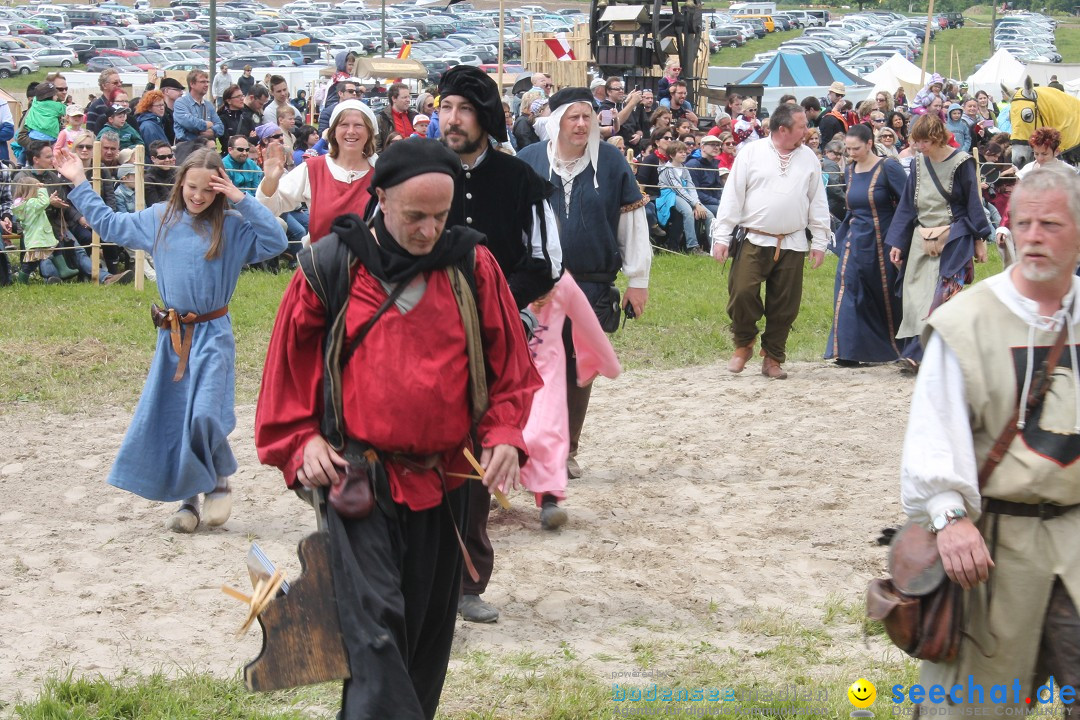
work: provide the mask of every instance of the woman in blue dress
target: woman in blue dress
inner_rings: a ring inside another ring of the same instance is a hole
[[[168,521],[169,528],[177,532],[194,532],[200,521],[200,494],[206,495],[202,511],[208,525],[223,525],[232,510],[228,478],[238,467],[226,437],[234,428],[235,343],[228,308],[242,267],[277,256],[287,248],[285,235],[273,214],[230,182],[218,153],[202,148],[190,154],[180,168],[169,200],[133,214],[115,214],[92,190],[81,159],[63,149],[57,152],[55,167],[75,186],[67,196],[104,240],[152,254],[166,313],[154,319],[160,329],[151,368],[135,413],[108,478],[108,483],[154,501],[184,501]]]
[[[868,126],[860,124],[848,130],[845,141],[850,160],[847,167],[846,216],[835,234],[834,250],[839,258],[835,283],[833,323],[824,358],[835,358],[838,365],[849,367],[865,363],[896,362],[902,354],[895,337],[901,321],[901,302],[896,292],[897,268],[890,262],[884,241],[896,207],[903,193],[907,178],[903,168],[897,161],[875,156],[873,132]]]

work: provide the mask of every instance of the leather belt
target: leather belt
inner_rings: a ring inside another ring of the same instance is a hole
[[[184,326],[211,321],[224,316],[228,313],[229,309],[228,305],[211,312],[199,315],[190,312],[182,315],[174,308],[163,309],[153,304],[151,308],[151,317],[155,326],[170,333],[172,346],[179,359],[177,369],[173,378],[174,382],[180,381],[185,372],[193,337],[194,328],[184,328]]]
[[[743,228],[749,233],[753,233],[768,236],[776,239],[777,243],[773,258],[774,262],[778,261],[781,250],[781,244],[788,234],[783,234],[770,232],[751,228]]]
[[[1064,505],[1052,503],[1023,503],[1000,500],[991,498],[987,500],[986,511],[991,513],[1025,517],[1038,517],[1044,520],[1056,518],[1076,508],[1080,508],[1080,504]]]

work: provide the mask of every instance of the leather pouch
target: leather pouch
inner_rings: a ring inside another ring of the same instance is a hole
[[[922,238],[924,253],[929,256],[934,257],[940,256],[949,238],[950,225],[930,227],[918,227],[917,230]]]
[[[355,460],[351,458],[343,480],[331,487],[328,500],[340,516],[349,519],[362,519],[370,515],[375,502],[372,484],[371,466],[366,457],[361,456]]]
[[[867,593],[867,616],[882,623],[891,641],[899,648],[913,657],[934,662],[948,662],[955,659],[959,649],[962,623],[962,588],[946,576],[937,550],[936,537],[921,525],[909,521],[895,536],[890,548],[889,569],[892,578],[871,580]]]
[[[168,314],[166,310],[156,305],[156,303],[152,303],[150,309],[151,318],[154,326],[159,328],[166,327]]]

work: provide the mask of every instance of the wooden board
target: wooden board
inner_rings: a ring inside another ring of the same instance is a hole
[[[331,574],[330,557],[330,538],[327,532],[316,532],[301,540],[298,551],[302,569],[301,575],[292,583],[288,594],[275,597],[257,619],[263,630],[263,646],[259,656],[244,668],[246,687],[253,691],[269,691],[344,679],[350,676],[348,661],[341,633]]]

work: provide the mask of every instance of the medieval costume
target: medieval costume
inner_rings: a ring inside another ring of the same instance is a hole
[[[235,344],[230,316],[224,311],[218,317],[184,327],[184,344],[178,354],[172,333],[165,327],[158,332],[156,349],[144,389],[108,479],[108,483],[154,501],[175,501],[214,491],[219,479],[234,474],[238,466],[227,439],[234,428]],[[252,198],[245,198],[226,214],[221,255],[211,261],[204,257],[210,244],[204,226],[193,225],[193,216],[181,211],[176,223],[165,229],[161,224],[166,208],[161,204],[133,214],[117,214],[107,208],[89,183],[80,183],[67,196],[102,238],[132,250],[143,250],[153,256],[159,291],[167,308],[175,308],[179,314],[210,315],[227,308],[243,266],[277,256],[287,244],[277,220]],[[177,370],[186,357],[186,368],[177,379]]]
[[[898,270],[890,261],[884,239],[907,181],[906,173],[898,162],[882,159],[868,172],[855,172],[853,163],[847,170],[847,215],[836,232],[834,249],[839,258],[834,289],[834,318],[824,357],[850,362],[885,362],[898,360],[900,353],[895,338],[902,311],[896,287]]]
[[[466,486],[448,473],[470,473],[463,449],[472,447],[468,338],[448,270],[471,260],[480,340],[487,372],[488,407],[474,430],[481,446],[511,445],[526,459],[522,433],[539,379],[528,355],[522,324],[502,274],[479,233],[459,226],[445,232],[428,255],[413,256],[400,246],[377,213],[373,235],[355,214],[337,219],[331,235],[304,251],[300,264],[351,272],[344,312],[344,339],[354,339],[374,317],[362,340],[340,364],[341,431],[346,454],[354,448],[377,455],[376,506],[365,519],[351,519],[327,512],[335,563],[335,587],[352,677],[345,682],[341,717],[345,720],[434,718],[446,671],[457,609],[462,559],[457,538],[469,492],[488,493],[481,485]],[[262,461],[280,468],[289,487],[296,487],[306,445],[323,432],[328,311],[307,270],[296,274],[284,295],[270,343],[256,418],[256,444]],[[373,180],[373,187],[391,187],[419,174],[434,172],[455,176],[461,169],[457,157],[435,141],[418,139],[389,146]],[[327,266],[322,254],[342,251],[349,253]]]
[[[593,109],[591,94],[584,88],[567,88],[553,95],[549,102],[552,112],[548,124],[553,136],[551,140],[528,146],[518,156],[556,186],[551,201],[558,220],[564,267],[569,270],[592,305],[604,330],[611,333],[617,330],[620,312],[614,281],[621,267],[630,288],[647,288],[652,255],[644,206],[646,201],[625,158],[614,146],[600,141],[600,130],[594,116],[584,155],[574,159],[561,159],[557,153],[561,121],[568,108],[581,104]],[[568,363],[567,386],[571,459],[575,456],[591,393],[591,383],[578,387],[575,365]],[[563,339],[568,358],[574,357],[572,322],[564,325]]]
[[[507,281],[517,307],[522,309],[552,289],[561,272],[562,255],[557,225],[548,200],[553,190],[552,186],[518,158],[498,151],[490,145],[455,178],[454,200],[447,223],[451,226],[465,226],[481,233],[486,237],[485,245],[495,258]],[[489,622],[498,618],[498,610],[478,599],[486,590],[494,566],[494,551],[487,533],[490,498],[477,492],[470,499],[466,546],[479,574],[479,580],[464,578],[462,613],[467,620]],[[474,107],[485,135],[483,142],[506,142],[507,137],[501,98],[496,84],[488,74],[473,66],[459,65],[446,72],[440,82],[439,93],[441,98],[461,96]]]
[[[987,278],[933,313],[923,334],[926,351],[915,386],[901,472],[901,497],[906,514],[922,524],[952,508],[962,508],[981,530],[994,562],[988,581],[965,592],[964,634],[955,663],[922,663],[919,682],[925,687],[964,683],[963,708],[941,707],[937,714],[972,715],[968,702],[983,706],[982,714],[1026,714],[1035,710],[1035,688],[1051,674],[1059,687],[1080,683],[1075,598],[1080,598],[1080,560],[1075,539],[1080,531],[1080,411],[1076,340],[1080,332],[1080,279],[1074,279],[1059,311],[1049,318],[1038,313],[1038,303],[1021,295],[1013,280],[1015,268]],[[1042,405],[1020,415],[1022,428],[979,493],[978,473],[1001,431],[1019,406],[1024,409],[1033,375],[1042,364],[1064,323],[1072,328]],[[968,698],[972,682],[982,686],[984,693]],[[1005,695],[990,695],[995,684],[1007,687]],[[1047,648],[1065,653],[1047,657]]]
[[[919,339],[930,313],[974,280],[975,241],[991,236],[993,232],[983,209],[973,159],[966,153],[954,151],[941,163],[932,162],[926,154],[917,156],[886,237],[886,244],[903,251],[902,286],[902,320],[896,336],[899,340],[913,339],[902,348],[904,356],[917,363],[921,361],[922,347]],[[919,229],[949,226],[946,242],[938,255],[927,254]]]
[[[800,308],[804,262],[808,248],[805,230],[809,229],[812,237],[809,249],[824,251],[830,238],[830,219],[821,167],[817,157],[809,147],[801,145],[785,156],[780,155],[771,137],[747,145],[737,156],[722,197],[713,242],[726,243],[738,225],[747,231],[746,239],[739,246],[730,271],[728,310],[736,349],[752,347],[758,334],[757,322],[764,316],[767,322],[761,337],[763,354],[779,363],[786,362],[786,341]],[[763,282],[766,286],[764,304],[760,296]]]
[[[598,374],[613,379],[620,374],[621,368],[611,344],[599,324],[589,302],[569,273],[565,273],[541,307],[534,308],[539,326],[528,344],[544,384],[534,397],[532,408],[524,434],[531,458],[521,470],[521,481],[524,487],[535,494],[537,507],[543,507],[546,494],[562,501],[566,496],[569,443],[566,386],[569,365],[574,364],[574,375],[579,386],[591,383]],[[562,341],[563,327],[566,322],[572,323],[573,346],[577,356],[568,358]]]

